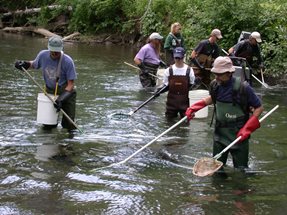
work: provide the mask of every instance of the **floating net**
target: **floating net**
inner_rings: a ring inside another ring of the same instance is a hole
[[[210,176],[220,168],[223,164],[222,162],[217,160],[213,158],[204,157],[202,158],[196,162],[193,168],[193,174],[197,176],[203,177],[206,176]]]

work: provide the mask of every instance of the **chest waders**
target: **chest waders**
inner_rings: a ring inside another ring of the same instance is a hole
[[[215,105],[215,115],[216,119],[214,135],[213,154],[214,156],[220,152],[233,141],[236,137],[237,132],[244,126],[249,117],[249,112],[247,112],[247,97],[245,91],[245,84],[240,82],[240,78],[236,78],[233,87],[233,102],[222,102],[216,101],[216,86],[213,86],[210,93],[213,101]],[[225,165],[226,163],[229,151],[232,154],[233,164],[235,168],[243,169],[248,167],[248,159],[249,149],[248,138],[246,140],[240,143],[236,144],[232,147],[217,160],[221,161]],[[234,100],[239,92],[240,94],[240,104]],[[212,84],[217,82],[212,82],[211,87]]]
[[[158,69],[159,65],[152,64],[150,63],[144,62],[144,65],[147,71],[146,72],[140,71],[139,76],[140,81],[143,87],[152,87],[156,86],[156,77],[155,77]],[[153,75],[150,75],[151,73]],[[149,72],[150,74],[148,74]]]
[[[183,116],[186,110],[189,106],[189,102],[188,93],[189,93],[190,67],[188,67],[186,71],[186,75],[184,76],[173,75],[173,71],[171,67],[169,69],[169,91],[167,96],[166,109],[166,114],[172,116],[176,116],[178,112]]]
[[[210,74],[211,76],[211,72],[208,70],[202,70],[198,68],[196,68],[194,69],[195,75],[196,77],[200,78],[202,83],[206,86],[208,86],[204,88],[208,88],[209,85],[211,81]],[[211,68],[214,60],[211,55],[201,54],[200,53],[197,57],[198,62],[205,68]]]

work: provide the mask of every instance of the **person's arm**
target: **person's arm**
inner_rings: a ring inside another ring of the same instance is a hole
[[[70,92],[71,91],[74,89],[74,80],[68,80],[67,85],[65,89],[65,90]]]
[[[172,38],[169,33],[165,40],[164,47],[165,51],[166,50],[172,51],[173,49],[171,44]]]
[[[205,98],[200,100],[197,102],[193,104],[189,107],[186,110],[185,115],[186,115],[188,120],[194,119],[193,118],[195,113],[208,105],[212,104],[212,101],[211,96],[209,96]]]
[[[190,58],[193,59],[197,57],[197,53],[194,49],[191,54]]]
[[[134,60],[134,61],[136,65],[139,65],[143,62],[141,60],[135,57]]]
[[[232,48],[229,48],[228,53],[230,55],[232,55],[234,52],[234,47],[230,47]]]
[[[249,104],[250,109],[253,109],[253,113],[246,123],[245,124],[239,131],[237,134],[237,137],[241,136],[240,142],[241,142],[248,138],[252,132],[253,132],[258,128],[260,127],[259,117],[263,111],[263,108],[260,100],[252,88],[248,85],[245,90],[246,90],[247,96],[248,106]]]

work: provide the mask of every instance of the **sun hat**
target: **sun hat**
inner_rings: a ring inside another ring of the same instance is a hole
[[[176,47],[173,51],[173,57],[176,58],[184,58],[185,52],[184,48],[180,47]]]
[[[227,72],[233,72],[235,71],[235,67],[234,69],[231,59],[228,57],[226,57],[220,56],[216,58],[214,62],[213,66],[211,70],[211,72],[221,74]]]
[[[211,33],[211,36],[214,36],[218,39],[222,39],[223,38],[220,30],[218,29],[213,29]]]
[[[49,38],[48,43],[48,49],[53,52],[61,52],[63,49],[63,42],[61,38],[62,37],[56,36],[51,36],[53,37]]]
[[[163,39],[163,35],[162,37],[159,33],[155,32],[153,33],[149,36],[150,41],[151,40],[155,39],[162,40]]]
[[[260,33],[255,31],[256,32],[252,32],[250,36],[256,40],[256,42],[261,43],[262,42]]]

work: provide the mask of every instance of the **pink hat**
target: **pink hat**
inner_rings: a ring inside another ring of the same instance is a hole
[[[230,58],[228,57],[224,57],[220,56],[216,58],[214,62],[213,67],[211,70],[211,72],[221,74],[227,72],[233,72],[235,71],[235,67],[234,69],[233,64]]]
[[[213,29],[211,33],[211,36],[214,36],[218,39],[222,39],[223,38],[220,30],[218,29]]]

